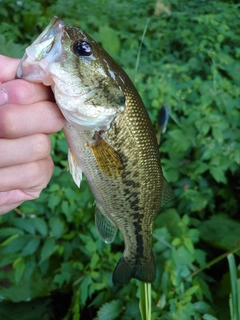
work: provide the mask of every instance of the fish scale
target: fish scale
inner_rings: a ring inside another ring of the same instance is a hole
[[[113,242],[118,228],[123,236],[125,248],[122,257],[119,261],[113,273],[113,284],[118,285],[126,284],[132,277],[148,283],[155,280],[155,265],[152,250],[152,226],[154,218],[162,205],[172,198],[172,192],[163,176],[158,149],[158,145],[150,119],[141,99],[136,89],[126,74],[116,63],[93,39],[80,29],[68,26],[60,18],[54,17],[50,24],[27,50],[20,63],[17,73],[19,77],[32,82],[42,82],[47,85],[51,84],[57,103],[66,119],[66,124],[63,130],[66,137],[69,149],[69,168],[75,182],[79,187],[83,172],[95,197],[96,208],[95,213],[95,220],[97,229],[103,240],[107,243]]]
[[[126,110],[123,116],[116,118],[114,125],[119,128],[118,133],[120,149],[118,150],[114,143],[116,135],[114,131],[109,130],[108,137],[109,144],[113,146],[122,157],[122,159],[126,159],[125,170],[127,174],[122,176],[120,187],[124,190],[122,199],[122,203],[126,203],[125,214],[127,216],[126,223],[124,223],[120,213],[116,212],[119,217],[117,224],[123,236],[125,245],[124,258],[134,266],[137,252],[138,259],[148,261],[152,259],[151,243],[152,239],[152,222],[160,207],[162,175],[156,139],[153,130],[149,130],[150,125],[150,121],[141,100],[136,92],[129,90],[127,85],[123,89],[126,99]],[[137,163],[135,158],[131,154],[138,154]],[[130,133],[125,129],[130,127]],[[141,266],[141,260],[137,263]],[[131,201],[133,197],[133,206]],[[128,221],[132,221],[131,225]]]

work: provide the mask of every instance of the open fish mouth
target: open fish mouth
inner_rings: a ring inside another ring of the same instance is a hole
[[[48,65],[53,62],[57,61],[61,55],[63,50],[61,41],[64,31],[66,25],[62,20],[55,16],[51,21],[47,28],[45,29],[33,43],[32,45],[27,48],[25,53],[17,69],[17,78],[23,78],[29,81],[42,82],[42,80],[36,81],[37,78],[46,78],[46,70],[48,70]],[[47,76],[48,81],[44,81],[44,85],[51,85],[52,81]]]
[[[81,65],[81,57],[74,52],[73,48],[73,44],[80,39],[86,39],[82,30],[67,26],[62,20],[55,16],[47,27],[38,37],[26,50],[17,70],[17,77],[35,83],[42,83],[47,86],[51,86],[58,105],[67,120],[80,130],[93,130],[97,128],[101,130],[105,130],[109,127],[110,123],[116,115],[123,112],[125,108],[125,98],[123,92],[119,89],[117,85],[108,79],[101,66],[96,74],[100,74],[101,84],[93,78],[92,83],[89,79],[88,72],[92,72],[93,67],[90,66],[90,60],[92,65],[95,63],[95,57],[90,57],[88,62],[83,58],[82,68]],[[87,87],[84,82],[88,83]]]

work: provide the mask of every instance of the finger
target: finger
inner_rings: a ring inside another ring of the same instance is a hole
[[[10,191],[4,192],[0,192],[0,215],[8,212],[17,207],[22,203],[25,201],[35,199],[39,197],[40,191],[36,191],[29,193],[27,193],[22,190],[12,190]]]
[[[18,65],[20,61],[20,59],[16,59],[7,57],[2,55],[0,55],[0,82],[4,83],[5,82],[12,80],[16,78],[16,70]]]
[[[6,97],[4,102],[10,104],[30,104],[45,100],[54,101],[54,96],[50,87],[47,87],[41,84],[36,84],[28,82],[24,80],[18,79],[15,80],[6,82],[6,83],[1,84],[0,89],[4,90],[3,91],[3,94],[7,95],[7,100],[6,102]]]
[[[30,189],[34,191],[41,190],[46,187],[50,179],[54,169],[54,166],[51,158],[49,156],[48,158],[29,163],[22,164],[15,166],[4,168],[0,168],[0,192],[5,192],[7,191],[21,189],[19,190]]]
[[[50,154],[51,146],[51,142],[49,136],[45,134],[34,134],[36,135],[28,136],[16,139],[0,139],[0,150],[4,151],[0,158],[0,168],[6,167],[13,166],[20,164],[31,162],[46,158]]]
[[[0,107],[0,138],[17,138],[25,136],[32,135],[38,133],[44,133],[48,134],[56,132],[63,128],[65,121],[59,109],[55,103],[47,101],[42,101],[44,102],[39,102],[32,105],[5,105]]]
[[[12,191],[4,192],[0,192],[0,215],[8,212],[20,205],[23,201],[27,200],[25,195],[24,194],[21,190],[10,190]]]

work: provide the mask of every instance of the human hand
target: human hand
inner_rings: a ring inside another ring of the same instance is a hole
[[[19,60],[10,58],[0,55],[0,160],[0,214],[6,213],[27,200],[35,199],[39,196],[42,189],[46,187],[50,179],[54,169],[53,161],[50,156],[51,143],[48,134],[59,131],[64,125],[64,119],[59,109],[56,105],[50,87],[46,87],[41,84],[33,84],[20,79],[15,79]]]

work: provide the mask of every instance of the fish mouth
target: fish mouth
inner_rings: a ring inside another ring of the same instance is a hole
[[[20,78],[31,81],[35,80],[34,77],[37,73],[39,78],[39,71],[41,75],[41,70],[45,69],[45,76],[46,74],[46,66],[53,62],[57,60],[62,53],[63,50],[61,41],[64,31],[66,25],[61,19],[56,16],[54,16],[50,23],[33,43],[26,50],[24,55],[21,60],[17,69],[17,77]],[[36,82],[42,82],[41,80]]]

